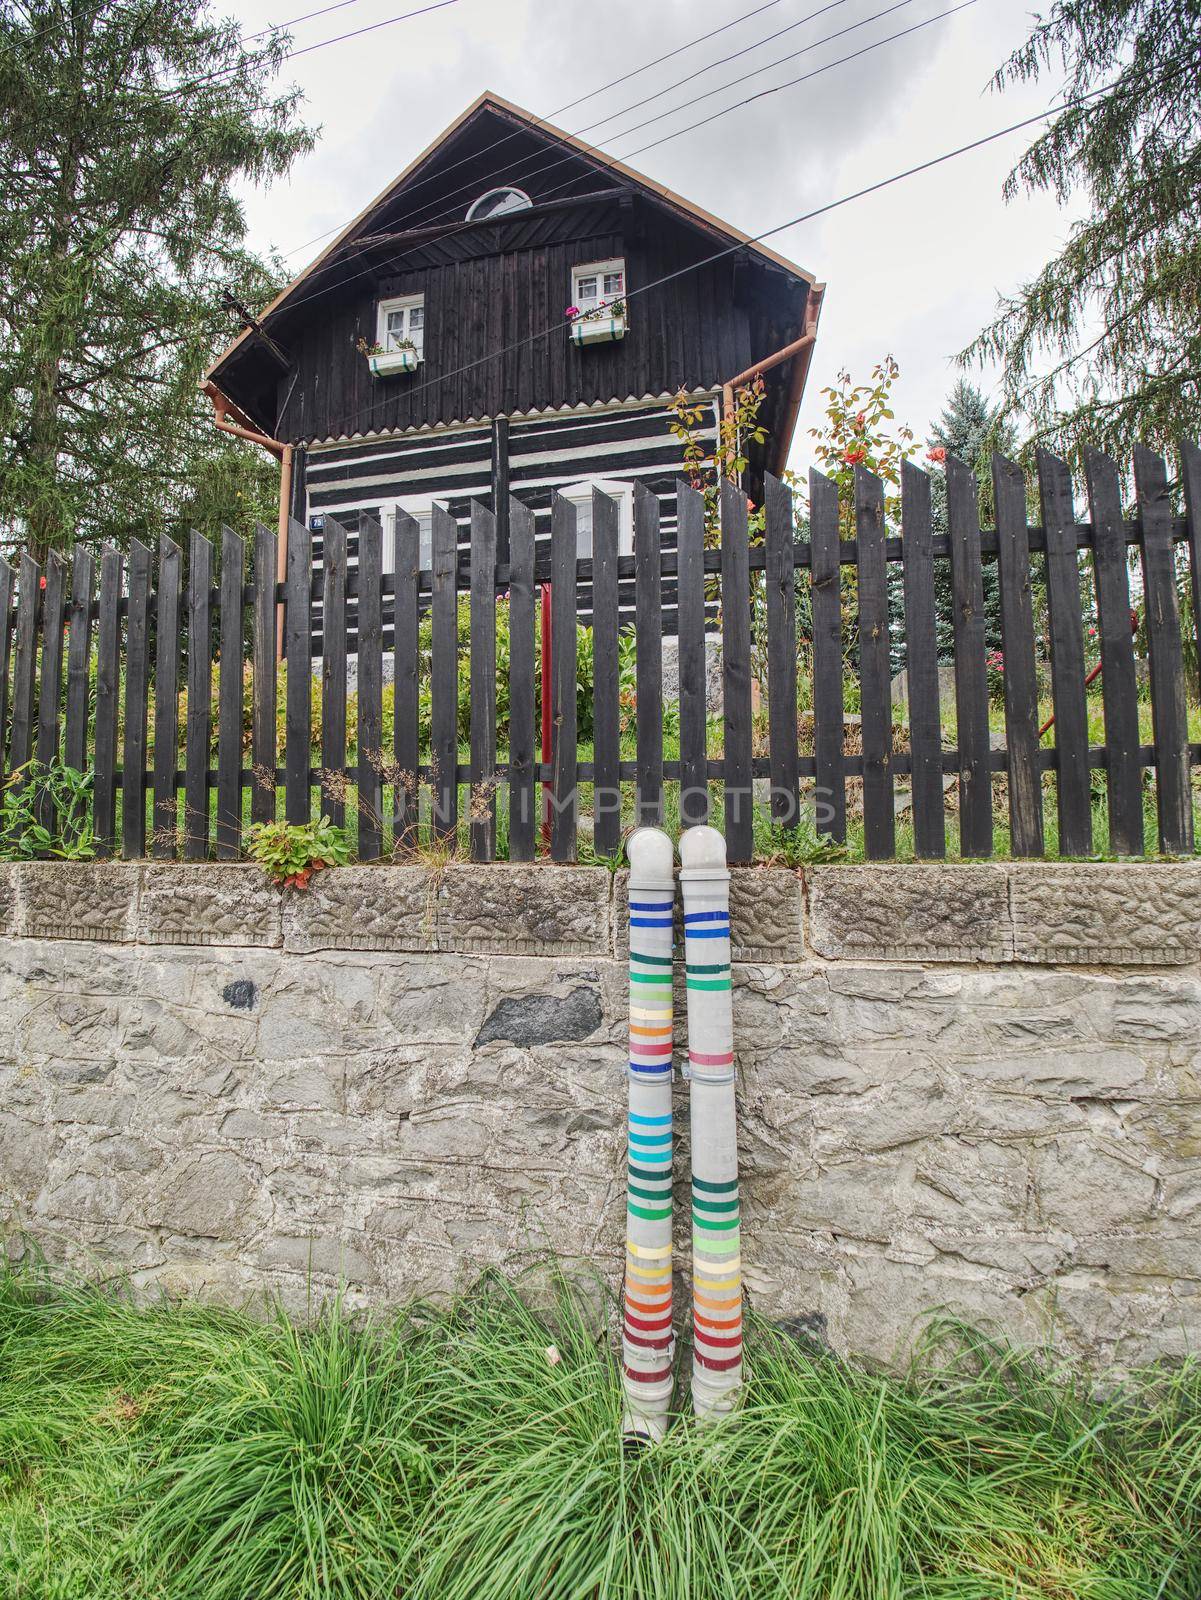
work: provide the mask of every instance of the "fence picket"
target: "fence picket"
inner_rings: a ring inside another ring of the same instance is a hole
[[[495,513],[478,501],[472,501],[470,516],[471,561],[470,580],[470,771],[469,806],[471,859],[491,863],[496,854],[496,797],[497,729],[496,725],[497,673],[495,578],[497,551],[497,521]]]
[[[677,481],[677,587],[679,716],[680,728],[680,820],[684,827],[707,822],[709,811],[707,780],[706,671],[704,566],[705,506],[701,492]]]
[[[347,617],[346,594],[347,562],[347,532],[343,523],[328,516],[323,527],[322,550],[323,579],[321,620],[322,643],[321,726],[321,808],[334,825],[341,827],[345,822],[347,739]]]
[[[223,528],[219,604],[220,673],[219,678],[216,831],[216,854],[218,859],[236,859],[240,851],[242,799],[243,632],[242,600],[245,563],[244,540],[229,527]]]
[[[123,573],[121,553],[110,546],[102,549],[97,634],[96,706],[94,746],[93,823],[97,854],[102,857],[111,856],[115,843],[116,779],[120,638],[120,607]]]
[[[1183,663],[1172,541],[1172,525],[1167,472],[1163,457],[1136,445],[1134,459],[1149,656],[1150,684],[1156,758],[1156,797],[1161,850],[1175,854],[1190,854],[1194,845]]]
[[[149,625],[152,569],[152,554],[147,546],[135,539],[131,543],[128,562],[128,593],[126,622],[124,732],[122,760],[122,854],[126,859],[141,857],[146,853],[146,808],[145,804],[149,677]]]
[[[787,485],[768,473],[765,480],[765,563],[770,784],[770,806],[773,822],[784,828],[796,828],[800,813],[797,708],[796,575],[792,494]]]
[[[5,777],[6,769],[5,758],[7,747],[9,697],[9,672],[13,632],[13,598],[17,577],[16,568],[0,557],[0,782]]]
[[[732,863],[748,863],[753,857],[753,814],[749,555],[746,494],[730,481],[722,480],[720,507],[721,531],[722,657],[724,744],[723,783],[727,860]]]
[[[1012,854],[1019,857],[1042,857],[1044,850],[1042,790],[1038,729],[1038,696],[1031,589],[1031,572],[1024,478],[1018,465],[994,452],[991,462],[997,525],[998,579],[1001,618],[1008,774],[1008,795]]]
[[[509,705],[510,709],[509,758],[509,856],[511,861],[531,861],[535,858],[536,792],[534,773],[535,749],[535,649],[534,524],[532,511],[515,498],[509,499],[510,584]]]
[[[384,750],[382,711],[382,528],[374,518],[360,517],[359,528],[357,658],[358,669],[357,718],[357,757],[358,856],[361,861],[378,860],[382,843]]]
[[[432,515],[432,562],[431,743],[434,831],[438,838],[454,841],[457,831],[458,809],[457,760],[458,747],[457,724],[458,668],[457,643],[457,524],[446,508],[435,504]]]
[[[639,825],[660,825],[663,814],[663,708],[661,543],[658,499],[641,483],[635,486],[633,511],[635,536],[636,727],[636,820]]]
[[[1182,440],[1180,445],[1181,467],[1185,506],[1193,620],[1192,634],[1196,660],[1201,678],[1201,447],[1194,441]]]
[[[311,535],[306,525],[294,519],[289,524],[286,569],[286,591],[284,630],[284,651],[287,668],[285,711],[285,816],[289,823],[305,824],[311,821],[312,613],[312,564]]]
[[[204,859],[208,853],[209,819],[209,755],[211,735],[212,625],[211,611],[212,545],[194,529],[189,541],[187,698],[185,744],[184,859]],[[96,726],[99,735],[99,712]]]
[[[930,480],[927,474],[905,460],[901,470],[903,587],[905,626],[905,659],[910,746],[911,799],[915,855],[921,859],[945,857],[945,819],[941,740],[941,713],[938,671]]]
[[[1120,476],[1117,464],[1099,452],[1085,450],[1084,460],[1092,528],[1094,579],[1099,623],[1105,732],[1107,801],[1110,850],[1120,854],[1142,854],[1144,847],[1141,758],[1130,593]]]
[[[1046,544],[1046,578],[1049,615],[1053,705],[1055,720],[1057,810],[1059,833],[1058,846],[1061,856],[1089,855],[1092,849],[1091,812],[1091,775],[1088,750],[1084,655],[1078,557],[1070,472],[1065,463],[1041,449],[1037,455],[1040,496]]]
[[[176,543],[163,534],[160,539],[155,611],[154,740],[152,827],[149,854],[158,859],[174,859],[177,850],[178,820],[176,777],[179,735],[178,677],[180,642],[179,615],[182,575],[182,552]]]
[[[865,853],[869,859],[885,859],[895,854],[895,821],[892,746],[890,647],[883,495],[883,484],[879,477],[860,466],[854,468],[854,483],[859,599],[858,633],[860,665]]]
[[[64,615],[66,598],[66,565],[58,554],[52,553],[47,559],[42,611],[42,638],[38,693],[37,760],[47,766],[59,754],[62,683]],[[44,825],[53,826],[53,815],[47,812]]]
[[[393,529],[394,611],[394,722],[393,749],[395,766],[393,842],[411,850],[418,843],[418,813],[420,748],[419,655],[419,620],[418,593],[420,550],[420,526],[410,514],[397,510]]]
[[[92,632],[91,613],[95,582],[95,561],[91,552],[76,546],[72,563],[72,586],[69,619],[64,757],[65,763],[81,773],[87,766],[88,729]],[[0,698],[6,677],[4,663],[0,659]],[[3,707],[0,703],[0,747],[2,747]],[[3,574],[0,572],[0,598],[4,595]]]
[[[606,855],[617,851],[621,838],[620,727],[618,640],[619,595],[617,573],[619,508],[617,502],[594,488],[592,503],[592,620],[594,651],[594,679],[593,688],[594,734],[593,811],[595,850]]]
[[[813,690],[817,832],[839,843],[846,843],[846,801],[839,507],[837,485],[813,468],[810,473],[811,605],[813,644]]]
[[[949,455],[946,461],[948,522],[951,560],[960,808],[960,854],[966,856],[990,856],[993,846],[988,687],[987,681],[977,479],[970,466]]]
[[[552,584],[551,601],[552,623],[552,788],[551,855],[556,862],[575,861],[578,799],[576,775],[577,753],[577,561],[578,541],[576,511],[572,504],[557,493],[552,497]]]
[[[277,532],[259,523],[255,530],[254,561],[255,602],[253,607],[252,765],[251,818],[255,823],[274,822],[276,815],[277,709],[276,641],[277,630],[276,617]]]
[[[13,667],[13,701],[9,764],[10,771],[15,771],[27,765],[33,756],[36,713],[36,667],[41,573],[38,564],[25,551],[21,556]]]

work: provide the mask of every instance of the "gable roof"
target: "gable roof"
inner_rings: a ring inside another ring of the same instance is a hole
[[[579,138],[489,91],[484,91],[374,198],[336,236],[265,308],[258,319],[263,322],[284,308],[297,289],[319,272],[373,214],[385,206],[441,147],[483,110],[488,110],[571,149],[580,156],[617,175],[694,224],[758,255],[765,263],[781,269],[812,287],[816,281],[815,275],[711,213]],[[246,327],[210,366],[204,377],[209,380],[255,331]]]

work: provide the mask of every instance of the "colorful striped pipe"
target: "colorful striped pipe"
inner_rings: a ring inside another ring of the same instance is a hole
[[[692,1391],[694,1413],[699,1422],[725,1415],[736,1405],[743,1377],[739,1207],[729,921],[729,878],[723,836],[711,827],[697,826],[684,831],[680,846],[685,945],[691,1125],[694,1334]]]
[[[654,1441],[663,1439],[673,1385],[674,1339],[672,1324],[672,963],[674,895],[672,843],[659,828],[638,828],[628,840],[630,980],[627,1235],[622,1350],[623,1377],[626,1399],[623,1436]]]

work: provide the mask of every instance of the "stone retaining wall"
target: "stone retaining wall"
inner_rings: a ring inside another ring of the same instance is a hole
[[[624,877],[593,868],[351,867],[317,876],[310,893],[281,895],[248,866],[43,863],[0,869],[0,1220],[11,1237],[25,1230],[52,1256],[168,1289],[242,1298],[268,1287],[298,1304],[344,1280],[353,1299],[378,1302],[465,1285],[483,1266],[547,1248],[617,1274],[623,1233]],[[927,1313],[940,1307],[1098,1364],[1127,1363],[1197,1345],[1201,1327],[1201,865],[993,865],[738,870],[732,888],[746,1283],[765,1313],[799,1318],[839,1349],[895,1359]],[[681,1085],[678,1179],[687,1176],[686,1099]],[[688,1262],[681,1188],[679,1260]]]

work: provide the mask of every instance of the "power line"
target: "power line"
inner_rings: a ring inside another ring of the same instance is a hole
[[[281,32],[299,24],[344,8],[350,5],[358,3],[358,0],[336,0],[335,4],[327,6],[281,23],[272,25],[255,33],[243,37],[243,43],[248,43],[272,33]]]
[[[962,156],[1110,92],[1112,85],[1106,86],[1052,107],[844,195],[720,250],[701,260],[664,275],[646,284],[628,291],[624,297],[627,301],[662,287],[744,249],[746,245],[760,242]],[[409,395],[419,393],[566,329],[567,324],[560,320],[553,325],[483,356],[408,390]],[[377,401],[346,419],[348,424],[372,414],[383,401]]]
[[[584,95],[553,110],[542,121],[548,121],[630,79],[702,43],[779,4],[781,0],[768,0],[768,3],[743,13],[718,27],[696,38],[689,40],[647,63],[628,72],[624,73]],[[489,154],[522,135],[526,130],[518,129],[487,145],[482,150],[460,159],[439,170],[437,179],[444,179],[447,174],[455,169]],[[284,256],[290,256],[304,250],[339,231],[341,225],[337,225],[300,246],[285,252]],[[702,72],[718,65],[723,64],[723,60],[734,59],[730,56],[711,63],[709,67],[700,69]],[[656,92],[637,104],[646,104],[668,89]],[[831,0],[831,4],[823,7],[822,10],[832,9],[834,5],[844,4],[846,0]],[[821,12],[815,13],[790,26],[796,28]],[[431,177],[419,181],[413,186],[416,190],[424,184],[435,180]],[[461,185],[458,189],[449,191],[453,194],[466,192],[468,185]],[[612,120],[607,116],[587,126],[594,127],[605,121]],[[502,169],[496,169],[493,175],[497,175]],[[437,204],[446,198],[442,196]],[[770,34],[768,38],[777,37]],[[442,214],[436,212],[435,216]]]
[[[941,20],[955,12],[976,4],[979,0],[961,0],[959,4],[935,15],[912,27],[886,37],[847,55],[824,64],[811,72],[724,108],[699,122],[676,131],[613,160],[623,160],[681,136],[696,127],[724,116],[759,98],[815,77]],[[401,251],[380,266],[369,266],[340,279],[337,284],[329,284],[289,302],[287,308],[290,312],[311,300],[319,298],[369,273],[385,273],[396,268],[411,252]],[[538,171],[548,171],[567,162],[580,159],[578,154],[554,159]],[[574,177],[541,195],[542,200],[577,181]],[[604,153],[598,151],[591,153],[603,166],[608,164]],[[814,47],[824,41],[814,41]]]

